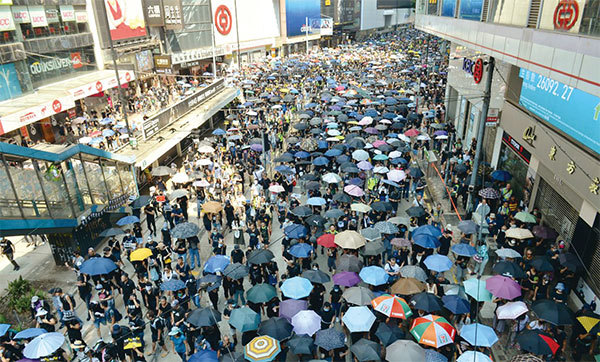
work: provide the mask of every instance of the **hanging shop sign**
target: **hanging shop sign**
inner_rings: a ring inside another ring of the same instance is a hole
[[[45,11],[46,18],[48,23],[59,23],[59,12],[57,9],[53,8],[46,8]]]
[[[31,21],[32,28],[33,27],[44,27],[48,26],[48,21],[47,19],[45,10],[43,6],[29,6],[29,14]]]
[[[74,7],[71,5],[61,5],[60,8],[60,13],[61,17],[64,22],[71,22],[76,20]]]
[[[483,60],[480,58],[474,60],[467,58],[463,58],[463,71],[473,76],[473,79],[476,84],[480,83],[483,77]]]
[[[69,90],[72,96],[76,100],[81,99],[86,97],[94,95],[117,86],[117,82],[115,76],[111,76],[95,81],[86,84]],[[133,71],[119,71],[120,84],[125,84],[135,79],[135,75]]]
[[[499,109],[497,108],[489,108],[487,114],[485,126],[488,127],[493,127],[497,126],[499,119]]]
[[[75,14],[76,22],[79,23],[87,23],[88,20],[86,11],[76,11]]]
[[[0,7],[0,31],[10,31],[15,30],[15,26],[10,8],[3,6],[5,7]]]
[[[165,25],[164,20],[162,6],[162,0],[144,0],[144,11],[147,23],[148,26],[153,27],[160,27]]]
[[[31,22],[29,12],[26,6],[12,6],[11,9],[14,20],[15,23],[20,24],[27,24]]]
[[[183,29],[183,13],[182,4],[181,0],[163,0],[163,9],[165,29],[170,30]]]
[[[506,132],[504,132],[502,137],[502,141],[518,155],[527,163],[529,164],[529,163],[531,159],[531,153],[525,149],[525,148]]]

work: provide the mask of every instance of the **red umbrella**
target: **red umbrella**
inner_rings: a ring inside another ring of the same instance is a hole
[[[316,240],[318,244],[328,248],[333,248],[337,246],[334,241],[335,239],[335,235],[333,234],[325,233]]]
[[[403,134],[406,136],[410,137],[414,137],[420,134],[420,132],[416,129],[409,129]]]

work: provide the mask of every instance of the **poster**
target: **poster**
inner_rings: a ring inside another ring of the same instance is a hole
[[[306,18],[313,19],[321,18],[321,11],[320,6],[321,4],[319,0],[287,0],[285,3],[286,9],[287,31],[287,36],[290,37],[305,35],[302,29],[306,22]]]
[[[15,30],[15,26],[10,8],[5,6],[1,7],[0,8],[0,31],[8,31]]]
[[[73,6],[71,5],[61,5],[60,7],[60,11],[61,17],[64,22],[70,22],[75,21],[75,11]]]
[[[13,63],[9,63],[0,65],[0,101],[10,99],[18,96],[22,94],[22,91],[16,70],[16,69]]]
[[[146,36],[147,32],[145,27],[144,12],[141,0],[104,0],[106,13],[108,20],[111,38],[115,41],[141,37]]]

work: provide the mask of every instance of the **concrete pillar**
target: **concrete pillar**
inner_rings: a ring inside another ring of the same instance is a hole
[[[182,157],[182,152],[181,143],[178,143],[176,146],[177,153],[178,157]]]

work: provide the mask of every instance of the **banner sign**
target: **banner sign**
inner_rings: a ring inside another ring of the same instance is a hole
[[[74,88],[69,91],[74,99],[75,100],[81,99],[104,91],[105,90],[113,88],[117,86],[117,82],[115,76],[114,75]],[[120,84],[125,84],[135,79],[135,74],[131,71],[119,71]]]
[[[220,79],[214,83],[200,90],[179,102],[165,109],[161,112],[150,118],[144,121],[142,131],[143,136],[145,140],[151,137],[170,124],[176,121],[215,94],[224,88],[224,80]]]
[[[61,5],[60,7],[60,11],[61,17],[64,22],[71,22],[76,20],[74,7],[71,5]]]
[[[29,11],[29,16],[31,20],[31,23],[32,27],[44,27],[48,26],[48,23],[45,10],[43,6],[30,6],[28,7]]]
[[[162,0],[144,0],[144,11],[147,23],[148,26],[153,27],[160,27],[165,25],[163,16],[162,5]]]
[[[147,35],[146,27],[144,17],[144,12],[141,0],[104,0],[106,13],[108,20],[111,38],[115,41],[142,37]]]
[[[333,19],[331,18],[321,18],[320,21],[320,34],[323,35],[333,35]]]
[[[8,31],[15,30],[15,26],[10,8],[5,6],[1,6],[3,7],[0,7],[0,31]]]
[[[552,79],[522,68],[518,74],[523,80],[519,102],[524,107],[542,119],[593,151],[600,154],[600,98]]]
[[[15,23],[20,24],[25,24],[30,23],[30,17],[29,12],[26,6],[12,6],[11,9]]]
[[[51,101],[36,105],[0,118],[1,127],[0,132],[7,133],[45,118],[69,109],[76,107],[72,97],[67,96],[65,97],[60,97]]]
[[[306,18],[313,19],[321,18],[321,4],[319,0],[288,0],[285,2],[286,10],[287,36],[290,37],[304,35],[306,31],[305,27],[310,24],[306,24]]]
[[[163,2],[164,23],[167,30],[183,29],[183,12],[181,0],[162,0]]]
[[[462,19],[473,20],[480,21],[483,8],[483,0],[460,0],[459,17]]]
[[[76,19],[76,23],[87,23],[87,12],[85,11],[76,11],[75,14]]]

